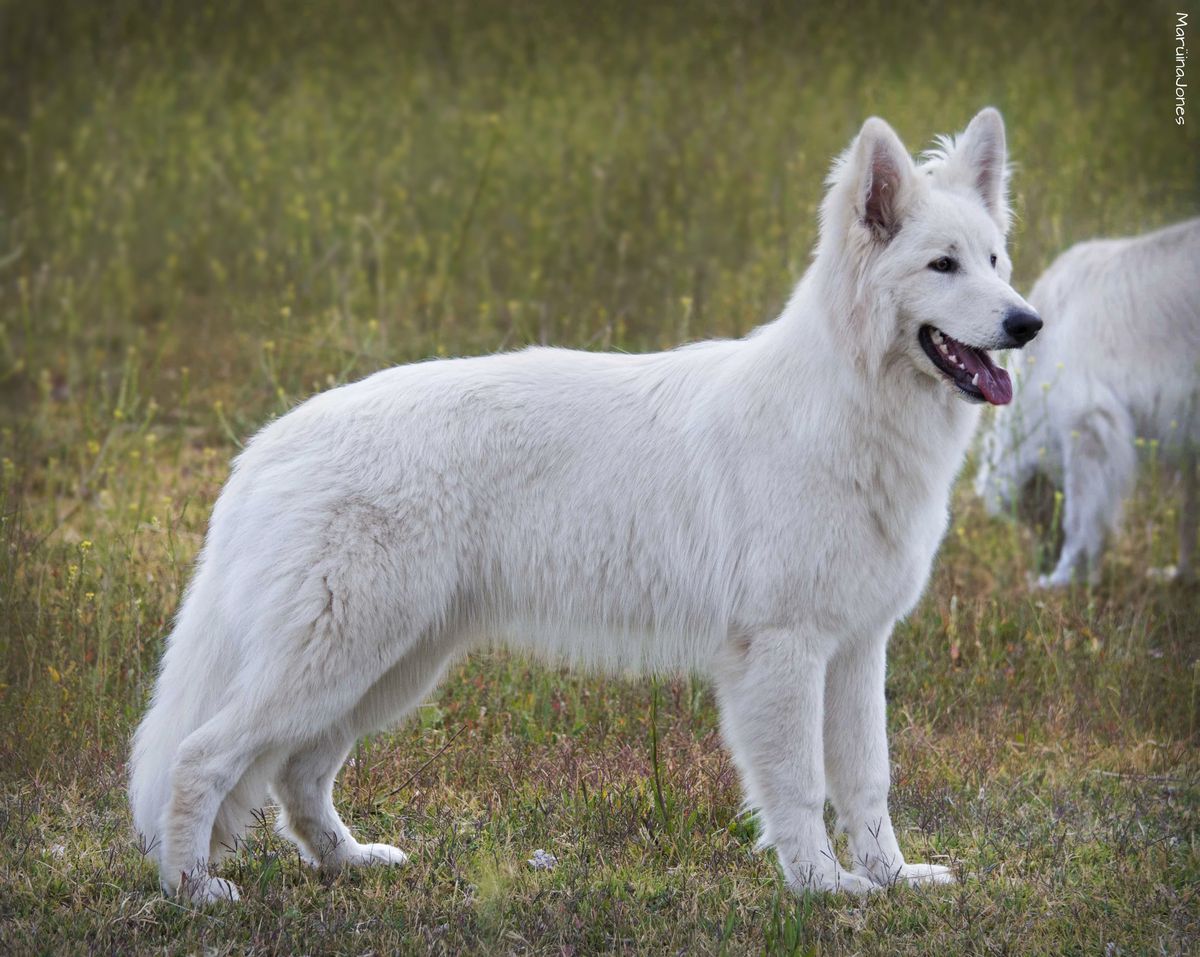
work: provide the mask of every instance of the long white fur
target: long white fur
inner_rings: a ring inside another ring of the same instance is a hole
[[[884,693],[885,648],[892,626],[919,598],[947,520],[947,499],[978,417],[917,346],[917,329],[926,322],[971,345],[1003,348],[1005,311],[1028,307],[1007,283],[1004,129],[999,114],[988,108],[938,160],[917,168],[887,123],[869,119],[830,177],[817,256],[780,317],[742,340],[703,342],[656,355],[594,354],[547,348],[402,366],[314,397],[260,432],[239,458],[213,513],[208,537],[167,647],[153,700],[133,743],[131,795],[135,826],[156,852],[163,886],[202,899],[237,896],[234,886],[208,873],[207,864],[235,841],[270,789],[303,851],[325,866],[405,859],[395,847],[358,844],[338,817],[331,800],[332,781],[355,737],[398,719],[431,689],[453,657],[488,639],[593,668],[704,672],[715,679],[726,739],[787,880],[794,888],[864,891],[895,881],[950,880],[946,867],[906,864],[889,821]],[[821,817],[828,795],[850,837],[851,870],[833,856]],[[953,278],[926,267],[951,247],[963,266]]]
[[[1190,574],[1197,532],[1196,454],[1200,441],[1200,219],[1193,219],[1140,237],[1089,241],[1074,246],[1057,258],[1036,283],[1029,299],[1046,321],[1046,329],[1014,365],[1014,402],[998,412],[985,437],[976,487],[993,513],[1006,509],[1035,473],[1043,473],[1064,490],[1064,544],[1055,570],[1040,580],[1043,585],[1062,586],[1081,576],[1097,581],[1106,539],[1119,526],[1121,507],[1137,471],[1136,439],[1156,440],[1160,462],[1183,470],[1184,502],[1180,514],[1179,574]]]

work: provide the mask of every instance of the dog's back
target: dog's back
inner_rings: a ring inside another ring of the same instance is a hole
[[[1047,321],[1045,331],[1028,349],[1028,386],[1040,389],[1046,382],[1058,435],[1070,429],[1071,419],[1094,406],[1115,403],[1129,410],[1137,436],[1177,447],[1184,438],[1188,406],[1196,391],[1200,346],[1200,224],[1200,217],[1140,237],[1086,242],[1073,247],[1057,259],[1035,285],[1030,300]],[[1196,438],[1193,416],[1191,439]]]

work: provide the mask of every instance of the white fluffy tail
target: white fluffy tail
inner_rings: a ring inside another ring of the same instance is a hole
[[[162,845],[164,816],[171,798],[171,777],[179,747],[186,738],[217,713],[226,702],[230,681],[237,670],[240,654],[239,644],[220,620],[216,604],[206,592],[206,576],[202,567],[184,602],[166,648],[150,706],[134,736],[130,765],[129,797],[134,825],[148,853],[158,858]],[[267,782],[252,771],[230,793],[217,815],[210,855],[214,858],[234,847],[237,838],[253,823],[253,810],[264,802]]]
[[[179,741],[172,732],[170,705],[162,701],[156,693],[155,700],[139,725],[134,738],[130,763],[129,798],[135,830],[142,842],[144,850],[156,856],[161,843],[160,820],[169,798],[170,774]]]

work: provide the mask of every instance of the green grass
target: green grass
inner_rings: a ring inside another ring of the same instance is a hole
[[[1199,951],[1200,594],[1146,581],[1145,569],[1172,561],[1177,493],[1166,476],[1146,476],[1097,588],[1050,595],[1028,591],[1053,532],[989,520],[963,484],[926,599],[894,637],[889,679],[897,829],[910,856],[954,863],[959,886],[869,899],[791,898],[754,842],[705,683],[687,677],[650,681],[559,672],[496,653],[469,659],[404,728],[364,741],[339,781],[339,802],[353,828],[411,851],[409,868],[329,878],[307,870],[268,826],[224,869],[245,891],[240,907],[200,910],[163,898],[130,833],[123,788],[125,747],[229,460],[247,434],[313,392],[396,362],[549,342],[587,348],[656,349],[697,337],[740,334],[777,312],[810,254],[824,172],[869,113],[886,116],[915,151],[991,102],[1004,110],[1016,163],[1014,259],[1021,289],[1070,242],[1150,228],[1200,211],[1196,129],[1172,124],[1173,8],[1162,4],[913,6],[571,4],[478,2],[362,4],[79,4],[0,1],[0,948],[7,952],[378,953],[1186,953]],[[536,873],[524,862],[540,847],[559,857],[556,870]]]

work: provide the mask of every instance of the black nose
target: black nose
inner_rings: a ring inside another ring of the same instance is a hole
[[[1043,326],[1043,321],[1039,316],[1031,312],[1014,309],[1005,316],[1003,326],[1009,336],[1022,346],[1032,340]]]

